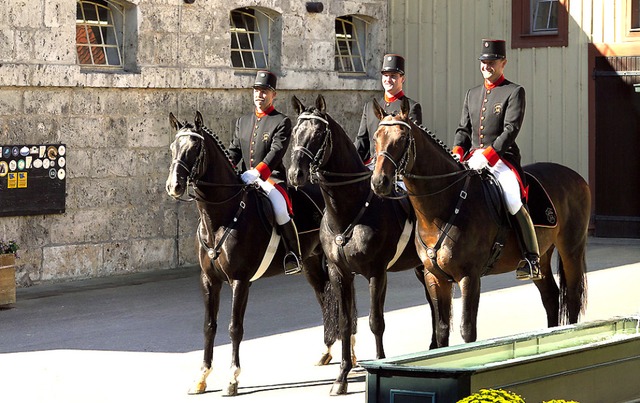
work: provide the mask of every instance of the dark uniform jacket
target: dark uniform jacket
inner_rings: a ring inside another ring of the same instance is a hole
[[[355,145],[362,160],[366,162],[372,158],[375,154],[375,143],[371,140],[379,125],[379,121],[375,115],[373,101],[370,101],[365,104],[363,111],[359,128],[355,141]],[[390,103],[385,101],[384,94],[376,98],[379,105],[389,114],[400,112],[402,101],[405,97],[409,100],[410,108],[409,117],[418,125],[422,124],[422,116],[421,105],[415,101],[405,96],[400,97]]]
[[[525,110],[525,89],[519,85],[504,79],[498,81],[493,89],[488,89],[483,85],[470,89],[466,94],[460,122],[455,134],[453,152],[458,152],[461,157],[473,149],[484,149],[483,153],[487,158],[492,166],[501,158],[512,164],[521,173],[520,162],[521,158],[520,151],[515,142],[523,121]],[[461,146],[461,152],[455,149]]]
[[[254,113],[242,116],[237,119],[234,132],[229,149],[232,161],[237,166],[242,159],[242,170],[257,168],[261,175],[261,179],[265,180],[270,177],[276,182],[286,182],[286,173],[283,160],[291,138],[292,128],[290,118],[274,109],[264,117],[258,119]]]

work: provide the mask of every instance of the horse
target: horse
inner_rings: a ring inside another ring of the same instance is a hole
[[[453,158],[449,149],[424,127],[419,127],[408,118],[409,103],[403,102],[400,112],[394,116],[386,114],[378,104],[374,106],[380,124],[375,134],[377,160],[371,182],[373,191],[381,195],[388,195],[398,174],[403,176],[409,198],[417,216],[416,246],[424,265],[424,275],[435,310],[437,324],[435,328],[430,348],[447,346],[449,342],[453,282],[461,288],[462,300],[461,335],[466,343],[477,339],[477,319],[480,291],[480,279],[483,275],[505,273],[515,270],[522,256],[515,233],[494,215],[491,198],[483,196],[483,181],[489,179],[484,172],[469,169]],[[535,163],[524,167],[531,186],[538,182],[552,203],[546,211],[548,222],[534,220],[541,255],[540,260],[543,279],[533,281],[541,296],[549,327],[567,323],[576,323],[584,312],[587,291],[586,272],[586,246],[590,213],[590,188],[578,173],[565,166],[553,163]],[[558,253],[559,288],[552,274],[551,259],[555,249]],[[530,199],[529,206],[533,210],[537,202]]]
[[[375,336],[376,358],[380,359],[385,357],[382,339],[385,328],[384,309],[387,285],[387,270],[394,271],[410,269],[421,269],[422,265],[414,247],[413,224],[409,203],[403,208],[400,200],[386,200],[374,195],[370,185],[371,172],[361,160],[354,145],[343,129],[326,111],[326,103],[323,96],[319,95],[314,106],[306,108],[297,97],[292,96],[292,104],[298,115],[297,122],[293,130],[291,163],[287,173],[289,181],[293,186],[301,186],[311,181],[319,183],[326,206],[320,229],[320,239],[327,261],[329,277],[340,306],[340,329],[342,344],[342,357],[339,375],[332,385],[331,395],[347,394],[347,377],[354,364],[349,354],[349,337],[354,316],[353,306],[355,298],[353,290],[354,274],[360,274],[368,280],[370,293],[370,329]],[[420,271],[417,279],[423,279]]]
[[[205,311],[204,324],[204,360],[197,380],[190,390],[190,394],[204,393],[207,387],[206,380],[211,371],[214,340],[216,333],[221,288],[224,281],[230,285],[232,292],[232,312],[229,329],[232,346],[231,369],[232,374],[226,392],[230,396],[237,395],[240,366],[239,348],[243,335],[243,322],[251,282],[261,277],[283,274],[284,247],[278,245],[280,238],[274,227],[273,211],[268,201],[257,186],[246,185],[241,181],[238,170],[231,163],[227,150],[215,134],[204,126],[201,113],[196,111],[195,124],[179,122],[171,112],[169,116],[171,127],[176,131],[175,140],[171,145],[172,162],[166,184],[166,192],[175,199],[183,200],[183,194],[192,186],[200,219],[196,234],[196,242],[201,270],[200,287],[203,294]],[[322,214],[323,202],[318,190],[310,186],[291,193],[294,208],[299,214],[297,221],[303,258],[303,272],[311,285],[322,308],[327,352],[337,337],[337,307],[326,272],[323,267],[323,254],[319,239],[319,225]],[[313,200],[303,194],[313,195]],[[320,364],[327,358],[323,355]]]

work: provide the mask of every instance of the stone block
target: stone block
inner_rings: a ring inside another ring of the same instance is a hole
[[[77,279],[94,277],[103,265],[103,246],[100,244],[85,244],[75,245],[74,244],[59,246],[47,246],[43,247],[43,262],[41,279],[44,281],[51,280]]]

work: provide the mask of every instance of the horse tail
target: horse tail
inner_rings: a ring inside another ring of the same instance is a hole
[[[559,319],[560,325],[571,324],[577,322],[578,314],[584,314],[587,301],[587,287],[586,264],[586,258],[583,253],[581,259],[581,263],[578,274],[577,272],[578,279],[575,283],[575,289],[571,290],[568,285],[562,257],[558,253],[558,269],[560,293]],[[571,304],[575,304],[577,309],[571,310]]]

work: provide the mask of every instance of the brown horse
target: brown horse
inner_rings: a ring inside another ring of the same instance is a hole
[[[331,390],[332,395],[347,394],[347,377],[353,366],[350,350],[349,337],[353,330],[355,296],[353,290],[354,274],[360,274],[368,280],[370,293],[370,309],[369,324],[376,341],[376,355],[378,359],[385,357],[382,340],[385,328],[384,309],[387,285],[387,271],[415,269],[423,286],[422,265],[414,247],[413,220],[410,216],[410,207],[406,200],[404,209],[399,200],[383,199],[373,195],[370,183],[371,172],[361,160],[354,145],[341,126],[327,113],[324,97],[318,95],[315,107],[305,107],[296,97],[292,97],[293,107],[299,116],[293,131],[291,164],[288,171],[289,183],[300,187],[310,181],[319,183],[326,206],[320,229],[320,239],[326,256],[330,281],[337,296],[340,309],[340,329],[342,344],[342,356],[340,373]]]
[[[403,175],[408,194],[417,216],[418,226],[417,247],[424,265],[424,275],[435,310],[437,324],[434,330],[431,348],[447,346],[449,341],[453,282],[458,283],[461,289],[463,310],[461,332],[463,338],[467,343],[477,339],[477,317],[480,292],[480,279],[482,275],[514,271],[522,255],[514,233],[509,229],[502,252],[496,262],[494,246],[501,230],[483,196],[483,176],[477,171],[469,170],[455,160],[445,146],[425,129],[417,126],[408,118],[409,104],[404,101],[400,113],[395,116],[387,116],[379,105],[374,108],[381,123],[375,134],[377,159],[371,187],[380,195],[388,194],[397,175]],[[543,278],[534,282],[540,293],[546,313],[548,326],[556,326],[565,322],[576,323],[583,311],[586,298],[586,270],[585,253],[590,212],[590,190],[583,178],[571,169],[554,163],[538,163],[524,167],[525,171],[535,177],[546,191],[557,212],[556,225],[536,228],[541,255],[541,267]],[[558,252],[559,289],[552,274],[551,259],[555,248]]]
[[[170,124],[177,133],[171,147],[172,161],[165,189],[169,195],[180,200],[192,184],[200,220],[196,233],[198,253],[201,270],[201,288],[204,298],[205,313],[204,328],[204,358],[200,375],[189,393],[203,393],[206,389],[206,380],[211,370],[212,359],[222,283],[228,283],[232,290],[232,312],[229,332],[232,345],[231,378],[227,390],[227,395],[236,395],[238,391],[238,377],[240,373],[239,347],[244,333],[243,322],[251,282],[261,277],[283,274],[284,247],[279,246],[279,236],[274,229],[271,209],[265,196],[261,195],[257,187],[243,184],[238,172],[230,162],[228,153],[216,135],[204,126],[201,114],[197,111],[194,125],[180,122],[170,113]],[[326,274],[322,266],[323,256],[318,234],[323,205],[322,198],[316,188],[314,201],[297,190],[291,193],[294,210],[301,214],[296,219],[299,230],[305,276],[311,285],[322,308],[325,331],[325,343],[328,350],[335,341],[337,334],[337,305]]]

